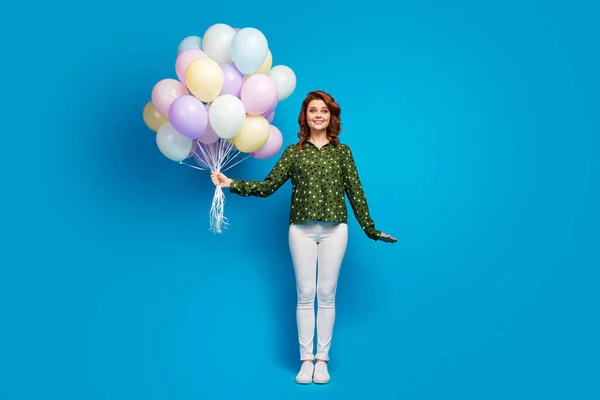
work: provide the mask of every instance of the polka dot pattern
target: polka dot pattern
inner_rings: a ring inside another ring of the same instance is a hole
[[[368,237],[374,240],[379,239],[380,231],[376,230],[368,208],[366,199],[350,147],[344,144],[337,148],[331,143],[319,148],[308,141],[300,151],[295,145],[289,145],[264,181],[242,180],[233,180],[229,192],[244,196],[268,197],[276,191],[290,178],[292,183],[292,194],[290,216],[290,224],[297,224],[314,221],[347,223],[347,211],[344,194],[347,196],[357,220]]]

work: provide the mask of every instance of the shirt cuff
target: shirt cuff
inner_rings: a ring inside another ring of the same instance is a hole
[[[238,183],[237,180],[232,180],[229,187],[229,192],[232,193],[236,194],[240,194],[239,188],[237,184]]]
[[[370,238],[376,241],[379,240],[380,236],[382,232],[378,230],[373,227],[367,227],[365,230],[365,232],[369,238]]]

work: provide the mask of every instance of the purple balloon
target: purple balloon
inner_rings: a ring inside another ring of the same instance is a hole
[[[258,159],[264,159],[269,158],[275,155],[281,149],[283,141],[282,135],[279,129],[273,125],[270,125],[270,136],[265,145],[258,150],[250,153],[251,156]]]
[[[208,122],[208,115],[204,104],[199,100],[193,96],[189,95],[183,95],[174,100],[169,109],[169,120],[175,130],[182,135],[191,139],[197,139],[201,137],[206,129]]]
[[[272,78],[264,74],[257,74],[249,77],[246,80],[243,84],[240,94],[240,98],[246,109],[247,114],[252,115],[260,115],[273,110],[277,107],[278,99],[277,88]]]
[[[261,115],[266,118],[269,123],[270,123],[273,121],[275,113],[275,109],[268,111],[262,114]]]
[[[244,76],[237,68],[233,63],[221,63],[220,66],[224,76],[224,83],[220,95],[229,94],[239,97],[244,80]]]

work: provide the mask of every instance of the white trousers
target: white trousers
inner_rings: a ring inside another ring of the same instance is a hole
[[[289,225],[289,244],[295,273],[297,292],[297,306],[296,313],[301,360],[312,360],[316,359],[329,360],[329,355],[335,318],[335,301],[338,278],[347,245],[348,231],[347,223],[332,223],[310,222],[305,224]],[[316,320],[317,336],[317,348],[316,357],[313,353],[314,347],[315,318],[315,295],[318,303]]]

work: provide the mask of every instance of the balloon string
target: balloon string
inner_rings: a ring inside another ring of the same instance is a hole
[[[233,161],[241,152],[238,151],[237,153],[232,156],[233,151],[230,151],[227,157],[223,163],[222,167],[224,167]]]
[[[206,169],[195,166],[185,163],[182,161],[179,162],[179,163],[198,170],[202,170],[205,171]]]
[[[244,161],[250,157],[250,155],[249,155],[244,158],[240,160],[234,164],[226,168],[224,171],[226,171],[234,167]]]
[[[197,161],[202,163],[205,167],[210,168],[209,164],[203,159],[201,155],[196,152],[196,151],[192,149],[193,154],[197,157],[196,160]]]
[[[220,139],[219,141],[209,145],[204,145],[198,142],[197,148],[201,151],[199,152],[192,148],[192,152],[196,157],[196,161],[201,163],[207,168],[202,168],[190,165],[181,161],[178,163],[200,170],[207,170],[224,172],[232,168],[251,157],[251,154],[231,165],[231,164],[242,152],[238,151],[236,152],[232,151],[235,147],[228,142]]]
[[[219,139],[219,140],[216,144],[215,148],[216,154],[215,161],[215,165],[216,171],[220,171],[224,154],[223,140]]]
[[[221,228],[223,225],[226,229],[228,225],[228,220],[224,215],[225,197],[223,191],[221,187],[216,187],[210,211],[210,230],[216,233],[223,233]]]
[[[212,171],[214,167],[214,160],[210,157],[208,156],[203,147],[201,144],[198,144],[198,147],[202,153],[205,159],[206,161],[207,159],[207,165]]]
[[[207,152],[210,154],[213,165],[215,169],[217,169],[218,159],[218,151],[217,147],[219,142],[215,142],[210,144],[207,148]]]
[[[233,144],[232,146],[228,141],[224,141],[220,143],[223,145],[221,146],[226,146],[224,150],[222,151],[221,152],[221,157],[219,161],[219,170],[221,170],[230,161],[229,158],[234,148]]]
[[[220,138],[217,142],[207,145],[196,141],[197,149],[192,149],[192,153],[195,155],[194,159],[199,164],[206,166],[207,169],[191,165],[181,161],[179,163],[198,170],[222,171],[226,171],[234,167],[249,158],[250,155],[234,163],[232,162],[242,153],[228,140]],[[212,201],[211,207],[209,212],[210,230],[215,233],[222,233],[222,229],[227,229],[228,221],[224,214],[225,202],[225,195],[221,187],[217,185]]]

